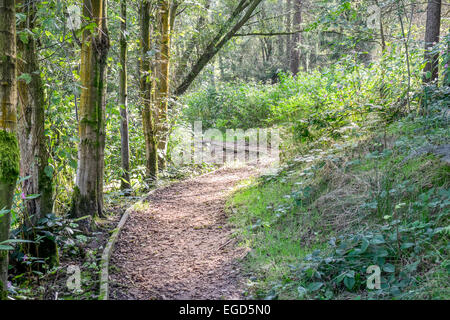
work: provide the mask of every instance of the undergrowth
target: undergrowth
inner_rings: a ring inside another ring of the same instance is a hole
[[[303,153],[287,162],[276,174],[249,181],[233,195],[228,204],[231,215],[230,219],[236,228],[236,234],[242,244],[252,249],[244,262],[248,271],[252,275],[248,281],[247,295],[254,298],[284,299],[448,299],[450,295],[448,285],[450,278],[449,240],[450,168],[448,161],[440,158],[449,150],[440,153],[439,148],[448,148],[449,127],[445,110],[440,107],[424,116],[408,116],[388,124],[380,120],[377,130],[351,131],[327,144],[316,141],[302,144],[297,150]],[[367,289],[368,280],[373,273],[368,266],[378,266],[381,273],[381,288]]]

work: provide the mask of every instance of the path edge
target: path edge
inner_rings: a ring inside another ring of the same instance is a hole
[[[126,222],[132,210],[134,210],[135,206],[141,203],[148,197],[159,189],[154,189],[140,198],[141,199],[134,203],[129,207],[128,207],[122,216],[116,228],[112,232],[106,245],[103,251],[101,259],[100,278],[100,290],[98,300],[109,300],[109,264],[112,253],[119,234]]]

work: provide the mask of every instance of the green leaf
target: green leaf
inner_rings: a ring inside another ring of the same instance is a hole
[[[10,212],[10,210],[5,207],[6,208],[1,209],[0,212],[0,217],[1,217]]]
[[[345,278],[346,274],[347,273],[343,273],[341,274],[335,278],[335,282],[338,283],[343,282],[341,281]]]
[[[26,82],[26,84],[32,83],[31,82],[32,78],[30,74],[26,73],[23,73],[16,79],[21,80],[22,80]]]
[[[319,290],[323,285],[323,283],[321,282],[315,282],[311,283],[308,287],[308,291],[313,292]]]
[[[362,239],[362,244],[360,250],[360,254],[364,253],[367,249],[369,245],[369,241],[365,238]]]
[[[18,35],[22,43],[27,44],[28,42],[28,33],[26,32],[19,32]]]
[[[390,293],[395,297],[396,297],[401,295],[401,291],[399,290],[398,286],[394,286],[390,289]]]
[[[354,286],[356,281],[355,281],[354,277],[350,277],[346,276],[344,279],[344,285],[348,288],[346,289],[351,290]]]
[[[53,176],[53,167],[52,167],[48,165],[44,168],[44,170],[45,174],[50,178],[54,177]]]
[[[416,244],[414,243],[407,242],[409,243],[404,243],[401,245],[401,249],[407,249],[412,247]]]
[[[372,244],[381,244],[385,243],[385,241],[382,235],[375,235],[373,239],[371,241]]]
[[[69,164],[73,169],[77,169],[77,161],[73,159],[70,159]]]
[[[34,243],[34,241],[19,239],[10,239],[0,242],[0,245],[14,243]]]
[[[391,273],[395,272],[395,266],[389,263],[385,264],[383,267],[383,271],[388,272],[386,273]]]
[[[8,244],[15,243],[32,243],[34,242],[29,240],[15,239],[10,239],[0,242],[0,250],[13,250],[14,248]]]
[[[414,272],[416,271],[420,261],[415,261],[417,262],[414,262],[405,266],[405,269],[410,272]]]
[[[20,21],[21,22],[25,21],[26,19],[26,15],[22,13],[18,13],[18,12],[14,15],[16,15],[16,19]]]
[[[385,249],[378,249],[375,254],[376,257],[384,257],[388,256],[388,251]]]
[[[298,293],[298,297],[301,299],[302,298],[306,295],[307,291],[307,289],[301,286],[300,285],[297,289]]]
[[[38,198],[40,195],[41,194],[32,194],[27,196],[26,197],[25,199],[27,200],[30,200]]]

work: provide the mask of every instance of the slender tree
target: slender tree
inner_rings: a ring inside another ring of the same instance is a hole
[[[432,82],[438,79],[438,71],[439,53],[434,53],[431,49],[433,45],[439,42],[440,27],[441,11],[441,0],[428,0],[427,15],[426,27],[425,36],[425,58],[426,64],[424,70],[423,82],[428,83]]]
[[[0,242],[9,239],[10,227],[10,210],[16,181],[19,174],[19,149],[16,135],[17,123],[16,108],[17,98],[16,75],[16,51],[15,0],[0,0]],[[6,297],[8,266],[8,251],[4,250],[0,250],[0,299],[5,299]]]
[[[170,13],[170,2],[167,0],[160,0],[158,4],[159,49],[157,72],[157,89],[156,93],[157,115],[157,128],[158,160],[159,158],[158,169],[165,169],[166,158],[165,155],[166,153],[167,141],[169,129],[168,118],[169,82],[170,74],[169,75],[170,65]]]
[[[290,55],[290,70],[294,76],[298,73],[300,65],[300,58],[301,53],[300,49],[301,39],[301,33],[297,32],[292,35],[292,41]],[[300,26],[302,22],[302,5],[303,0],[294,0],[294,5],[293,30],[300,30]]]
[[[277,53],[279,57],[283,57],[283,54],[285,49],[286,37],[277,37],[277,39],[276,41],[278,45],[278,53]],[[287,11],[286,8],[287,7],[285,1],[280,1],[279,6],[280,4],[280,12]],[[287,12],[283,13],[286,14],[286,13]]]
[[[121,141],[121,158],[123,173],[121,185],[122,190],[131,190],[130,175],[129,135],[128,126],[127,94],[127,11],[127,7],[126,0],[121,0],[121,18],[120,41],[120,66],[121,64],[120,73],[119,98],[121,121],[120,125]]]
[[[450,86],[450,70],[449,66],[450,60],[450,29],[446,36],[447,46],[447,51],[445,55],[445,65],[444,63],[445,68],[444,73],[444,85],[449,86]]]
[[[292,34],[287,34],[286,37],[286,46],[285,53],[286,61],[285,66],[286,64],[286,69],[290,70],[290,65],[293,40],[292,38],[293,38]],[[290,33],[292,30],[292,0],[286,0],[286,15],[285,19],[286,27],[287,32]]]
[[[140,11],[140,45],[141,53],[139,67],[140,65],[140,86],[142,106],[142,116],[144,137],[145,141],[146,157],[146,174],[149,179],[154,180],[157,178],[158,169],[157,140],[155,124],[155,114],[153,105],[154,101],[152,92],[153,88],[153,81],[154,75],[152,71],[152,66],[149,55],[151,42],[150,21],[150,13],[151,5],[149,0],[145,0],[141,2]]]
[[[381,40],[380,47],[381,45],[381,54],[380,58],[381,72],[381,76],[380,95],[383,100],[385,96],[386,85],[385,87],[385,76],[386,68],[385,61],[386,47],[385,34],[383,22],[383,13],[380,7],[379,27],[380,36]],[[376,4],[379,8],[380,6],[378,0],[374,0]]]
[[[105,129],[105,104],[107,61],[107,56],[110,44],[108,35],[107,20],[106,0],[83,0],[83,16],[91,23],[95,23],[95,28],[85,28],[82,35],[80,77],[82,86],[79,110],[79,138],[80,136],[78,163],[76,181],[76,186],[74,191],[71,215],[75,217],[103,215],[103,183],[104,161]]]

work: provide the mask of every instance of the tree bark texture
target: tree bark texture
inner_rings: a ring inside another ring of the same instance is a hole
[[[439,53],[435,53],[431,52],[431,48],[437,43],[439,42],[441,11],[441,0],[428,0],[427,15],[426,27],[425,36],[425,60],[427,63],[424,68],[424,75],[423,79],[424,83],[429,83],[434,81],[438,79],[438,73]]]
[[[127,90],[127,28],[126,24],[127,18],[127,9],[126,0],[121,0],[121,19],[122,17],[120,35],[120,62],[121,66],[120,73],[119,96],[120,110],[121,121],[120,125],[121,141],[121,160],[123,172],[121,187],[122,190],[131,190],[130,175],[130,165],[129,142],[128,117]]]
[[[10,212],[15,186],[19,172],[19,149],[16,135],[17,125],[16,106],[17,102],[16,69],[16,51],[15,0],[0,0],[0,242],[9,239],[10,227]],[[4,250],[0,250],[0,300],[6,299],[8,267],[8,251]]]
[[[103,183],[104,161],[105,129],[105,117],[107,58],[109,47],[109,40],[106,19],[106,0],[84,0],[83,14],[89,21],[95,23],[95,27],[91,29],[86,28],[83,32],[81,54],[81,65],[80,76],[82,85],[79,110],[79,155],[75,190],[74,191],[71,215],[75,217],[103,215]]]

